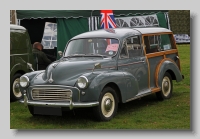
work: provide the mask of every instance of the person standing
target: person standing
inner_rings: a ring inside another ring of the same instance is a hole
[[[46,54],[42,51],[43,49],[43,45],[41,43],[37,42],[36,41],[33,45],[33,49],[32,50],[33,54],[35,57],[36,58],[37,70],[45,70],[48,65],[52,62],[51,60],[47,58]]]

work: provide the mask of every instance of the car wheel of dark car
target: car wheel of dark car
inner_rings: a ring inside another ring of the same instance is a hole
[[[166,72],[163,77],[161,87],[161,91],[157,93],[156,94],[156,95],[158,99],[158,100],[162,100],[171,98],[173,87],[172,79],[170,74],[167,72]]]
[[[94,107],[94,113],[96,117],[99,121],[108,121],[110,120],[116,115],[118,107],[118,101],[117,96],[115,90],[109,87],[105,87],[107,88],[104,88],[100,95],[99,100],[99,105],[96,107]]]
[[[19,82],[19,80],[22,75],[18,73],[14,75],[11,83],[10,93],[11,97],[10,97],[12,101],[20,100],[22,98],[22,94],[19,87],[20,87]]]

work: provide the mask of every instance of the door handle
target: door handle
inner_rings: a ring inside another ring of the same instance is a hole
[[[145,63],[145,59],[141,59],[141,62],[144,63]]]

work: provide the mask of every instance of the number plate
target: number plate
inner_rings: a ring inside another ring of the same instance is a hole
[[[47,107],[34,107],[34,114],[45,115],[54,115],[61,116],[62,115],[62,111],[61,108]]]

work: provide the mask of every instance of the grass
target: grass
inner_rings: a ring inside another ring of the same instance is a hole
[[[124,104],[120,104],[119,106],[117,115],[109,122],[97,122],[93,116],[91,108],[77,109],[73,111],[68,111],[65,116],[42,116],[34,117],[31,115],[26,107],[18,102],[10,102],[10,129],[90,129],[119,129],[150,130],[156,130],[160,129],[169,130],[187,130],[191,129],[190,120],[190,57],[190,44],[185,44],[183,45],[178,45],[179,55],[181,60],[181,64],[182,74],[184,74],[185,78],[182,82],[176,83],[174,80],[174,88],[172,98],[168,100],[162,101],[157,101],[155,94],[150,95]]]

